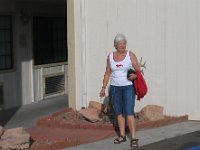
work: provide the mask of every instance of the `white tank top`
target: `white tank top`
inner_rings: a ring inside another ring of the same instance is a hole
[[[110,85],[117,86],[125,86],[134,84],[132,83],[133,82],[127,79],[127,73],[130,68],[132,68],[132,63],[129,55],[129,51],[127,51],[126,58],[125,56],[124,60],[117,62],[115,62],[113,57],[113,53],[110,53],[109,57],[110,63],[111,72],[110,81]]]

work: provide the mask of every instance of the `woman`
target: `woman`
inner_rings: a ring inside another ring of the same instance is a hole
[[[127,119],[128,128],[129,128],[131,135],[131,147],[138,147],[138,139],[136,139],[136,126],[134,116],[135,94],[134,90],[133,81],[138,77],[133,73],[127,78],[127,71],[133,67],[135,71],[139,71],[140,69],[137,59],[134,53],[126,50],[126,46],[127,42],[125,36],[122,34],[117,34],[114,40],[114,47],[116,48],[116,52],[110,53],[107,59],[107,63],[106,70],[103,81],[103,85],[101,90],[100,92],[100,96],[103,97],[105,96],[105,91],[107,84],[110,78],[111,92],[111,94],[112,100],[117,117],[119,129],[120,134],[119,135],[114,141],[115,144],[119,144],[126,141],[125,128],[125,119]]]

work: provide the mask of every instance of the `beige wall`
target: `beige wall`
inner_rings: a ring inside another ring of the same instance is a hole
[[[86,29],[85,23],[86,23],[84,11],[85,11],[84,6],[84,0],[69,0],[67,4],[68,4],[68,49],[69,53],[68,58],[68,71],[69,73],[68,78],[69,88],[68,86],[69,100],[69,106],[76,109],[80,109],[82,107],[86,107],[87,105],[87,88],[86,77],[87,79],[86,73],[87,69],[86,68],[86,46],[85,48],[86,40],[86,33],[85,29]]]
[[[76,78],[75,74],[76,70],[75,60],[76,62],[75,55],[75,42],[74,25],[74,0],[67,0],[67,36],[68,42],[67,40],[68,46],[68,86],[68,103],[70,108],[76,109],[76,96],[77,98],[76,89]]]
[[[119,32],[123,33],[127,36],[128,42],[127,49],[133,51],[140,60],[141,56],[147,63],[145,72],[145,76],[149,89],[147,96],[140,102],[136,102],[136,112],[144,106],[148,104],[155,104],[164,106],[165,110],[165,114],[178,116],[179,115],[189,114],[190,119],[200,119],[200,104],[199,100],[200,80],[199,62],[200,52],[200,46],[199,42],[200,30],[200,1],[196,0],[145,0],[88,0],[74,0],[75,4],[74,9],[75,23],[74,27],[75,35],[75,55],[76,93],[76,108],[80,109],[81,106],[85,106],[91,100],[100,100],[98,96],[102,85],[102,81],[105,69],[107,53],[114,51],[113,42],[114,36]]]

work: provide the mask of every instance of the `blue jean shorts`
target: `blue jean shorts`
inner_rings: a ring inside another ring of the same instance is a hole
[[[126,116],[130,115],[134,115],[135,98],[135,92],[134,87],[133,85],[121,86],[115,86],[111,85],[110,87],[111,93],[111,97],[114,108],[116,115],[121,115],[121,113],[123,117]]]

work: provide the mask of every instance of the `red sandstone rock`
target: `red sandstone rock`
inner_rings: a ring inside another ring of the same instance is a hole
[[[101,118],[99,117],[100,113],[100,111],[96,109],[92,108],[87,108],[89,109],[82,109],[78,112],[82,115],[83,115],[83,117],[87,119],[89,121],[95,123],[93,122],[101,121]]]
[[[143,109],[142,107],[141,114],[146,118],[151,121],[159,120],[164,118],[163,111],[164,108],[160,106],[154,105],[149,105],[145,106]]]
[[[2,126],[0,126],[0,138],[1,140],[1,136],[3,135],[4,130]]]
[[[30,136],[22,127],[20,128],[15,128],[6,130],[2,136],[1,135],[0,146],[2,149],[24,149],[29,148],[30,142]]]
[[[96,101],[90,101],[89,103],[89,107],[87,108],[93,108],[98,110],[99,111],[104,111],[104,105],[103,104]]]

